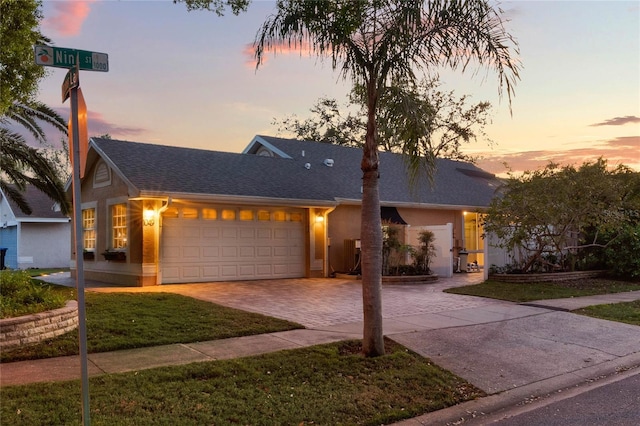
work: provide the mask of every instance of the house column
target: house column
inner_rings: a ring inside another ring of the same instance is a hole
[[[159,211],[160,205],[157,200],[142,200],[142,269],[141,286],[158,285],[157,274],[158,269],[159,237]]]

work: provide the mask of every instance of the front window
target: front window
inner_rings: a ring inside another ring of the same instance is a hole
[[[89,251],[95,251],[96,243],[96,233],[95,226],[96,222],[95,213],[95,208],[82,209],[83,242],[83,246],[84,250]]]
[[[111,216],[112,230],[112,243],[113,249],[124,249],[127,245],[127,213],[126,204],[116,204],[111,207],[112,218]]]

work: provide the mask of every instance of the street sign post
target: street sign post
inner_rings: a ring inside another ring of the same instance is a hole
[[[108,59],[108,55],[104,53],[94,52],[74,49],[40,45],[34,45],[35,63],[39,65],[63,68],[75,68],[77,62],[77,67],[81,70],[107,72],[109,71]]]
[[[86,150],[81,150],[79,110],[79,94],[84,117],[83,132],[86,133],[86,107],[79,88],[79,70],[109,72],[108,55],[104,53],[86,51],[82,50],[34,45],[35,63],[39,65],[63,68],[69,69],[62,84],[62,103],[71,98],[70,135],[70,148],[73,160],[72,185],[73,191],[74,233],[76,260],[76,278],[78,305],[80,367],[81,371],[82,403],[82,420],[84,426],[90,426],[89,389],[86,320],[84,266],[82,252],[83,252],[81,198],[81,190],[80,186],[83,170],[81,153],[86,156]]]

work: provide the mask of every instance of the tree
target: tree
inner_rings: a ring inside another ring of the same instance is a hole
[[[246,11],[249,4],[250,4],[250,0],[174,0],[174,3],[185,3],[188,11],[201,10],[214,11],[219,16],[223,16],[226,9],[228,6],[230,8],[233,14],[238,15],[241,11]]]
[[[423,157],[446,158],[474,162],[473,158],[462,153],[460,148],[462,144],[477,140],[478,136],[485,137],[484,127],[487,123],[491,105],[487,101],[467,106],[468,96],[456,98],[453,91],[446,93],[438,90],[438,80],[429,80],[414,88],[402,90],[403,96],[399,99],[392,97],[398,90],[386,90],[381,98],[378,116],[379,149],[385,151],[403,153],[403,143],[398,137],[398,123],[406,127],[402,120],[418,120],[414,126],[423,132],[421,144],[423,151],[418,154]],[[345,146],[362,147],[366,128],[364,99],[354,90],[351,94],[347,103],[340,107],[337,100],[324,97],[317,100],[310,110],[312,116],[302,121],[295,114],[273,122],[279,134],[284,133],[302,140],[312,140]],[[414,105],[410,112],[411,117],[398,117],[408,108],[398,108],[397,103],[405,101],[408,96]],[[415,92],[409,94],[409,89]]]
[[[46,144],[46,136],[38,121],[43,121],[53,126],[63,133],[67,133],[66,123],[60,116],[44,104],[34,101],[27,104],[15,103],[11,105],[4,116],[0,117],[0,145],[2,153],[0,160],[0,187],[18,206],[24,212],[30,215],[31,209],[22,195],[26,184],[31,184],[46,194],[61,206],[61,211],[66,214],[71,212],[64,188],[64,176],[55,161],[60,158],[58,153],[52,153],[29,146],[23,135],[9,129],[11,124],[17,124],[28,131],[39,143]]]
[[[640,223],[640,174],[621,165],[613,169],[608,169],[606,160],[601,158],[594,162],[586,162],[577,168],[573,166],[560,166],[552,163],[540,170],[525,172],[521,177],[511,177],[504,186],[501,197],[496,197],[492,202],[484,219],[485,232],[496,234],[502,247],[518,253],[520,260],[519,268],[524,272],[535,270],[573,269],[576,256],[580,251],[593,247],[606,248],[622,237],[625,230]]]
[[[37,29],[42,15],[40,10],[41,2],[34,0],[1,0],[0,5],[0,29],[2,36],[0,63],[0,147],[2,154],[0,160],[0,187],[26,214],[31,212],[22,195],[27,183],[31,183],[45,193],[54,201],[59,203],[64,213],[68,212],[68,205],[62,180],[46,152],[30,147],[23,135],[16,131],[16,127],[22,128],[32,135],[38,143],[46,144],[46,136],[39,123],[44,122],[52,125],[66,134],[66,125],[59,115],[45,105],[34,100],[38,82],[45,74],[44,68],[35,64],[32,45],[50,42]]]
[[[47,44],[50,40],[43,36],[38,29],[42,14],[40,10],[41,1],[35,0],[1,0],[0,5],[0,32],[2,39],[0,46],[0,56],[1,60],[0,73],[0,116],[3,116],[14,102],[25,103],[31,100],[33,96],[37,91],[38,83],[46,72],[44,67],[36,65],[34,59],[33,44]]]
[[[505,87],[510,101],[520,65],[511,56],[518,46],[504,28],[500,10],[493,9],[487,0],[464,1],[426,0],[378,0],[364,1],[332,0],[314,1],[280,0],[276,4],[276,12],[265,21],[259,30],[254,45],[256,50],[257,68],[261,65],[267,52],[283,44],[299,48],[307,46],[320,58],[329,57],[334,70],[338,70],[343,78],[350,78],[356,87],[361,87],[366,101],[366,128],[361,167],[363,174],[362,188],[361,245],[364,327],[363,332],[363,353],[369,357],[384,354],[382,326],[381,297],[382,237],[378,186],[378,147],[380,143],[377,120],[382,96],[388,88],[412,86],[418,82],[417,71],[443,66],[465,70],[473,59],[477,65],[495,69],[499,75],[499,92]],[[415,154],[419,152],[421,140],[415,128],[399,127],[394,134],[403,141],[404,153]],[[397,108],[406,108],[404,116],[409,116],[410,103],[399,102]],[[399,124],[411,124],[406,120]]]

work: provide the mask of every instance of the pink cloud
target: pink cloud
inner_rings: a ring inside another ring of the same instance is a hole
[[[61,36],[66,37],[74,36],[79,34],[84,21],[90,12],[90,4],[96,0],[84,0],[82,1],[67,1],[53,2],[51,6],[54,12],[52,16],[48,17],[43,20],[43,26],[55,32]]]
[[[274,56],[277,54],[283,54],[288,55],[294,53],[298,54],[302,56],[308,55],[309,57],[313,53],[312,48],[307,41],[296,43],[280,42],[265,50],[262,60],[262,65],[266,64],[271,52]],[[246,44],[243,50],[243,54],[247,59],[245,63],[249,68],[256,68],[256,61],[255,54],[256,50],[254,44]]]
[[[628,136],[602,141],[594,142],[592,146],[562,151],[549,151],[543,150],[504,154],[499,154],[487,152],[481,154],[482,159],[478,161],[478,165],[485,170],[500,175],[505,175],[508,170],[505,165],[516,174],[529,170],[536,170],[546,166],[550,161],[563,165],[574,165],[578,166],[588,161],[593,161],[601,157],[607,160],[610,166],[625,165],[640,172],[640,155],[636,154],[640,151],[640,136]]]
[[[632,116],[626,116],[622,117],[617,117],[603,121],[603,122],[593,124],[590,126],[617,126],[624,125],[630,123],[640,123],[640,117]]]

